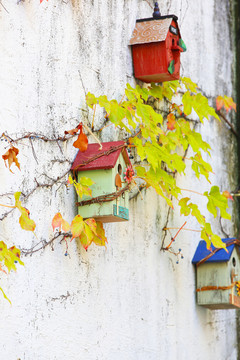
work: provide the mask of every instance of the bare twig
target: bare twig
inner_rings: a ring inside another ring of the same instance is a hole
[[[32,248],[28,249],[20,249],[22,254],[25,256],[30,255],[39,251],[46,248],[46,247],[50,245],[56,240],[60,237],[62,237],[61,241],[62,240],[68,237],[72,237],[73,236],[69,233],[63,233],[59,232],[51,239],[47,242],[48,241],[41,241],[34,245]],[[41,246],[38,245],[42,244],[41,245]]]
[[[238,138],[239,138],[239,135],[233,126],[228,120],[224,114],[220,111],[216,111],[216,112],[220,117],[221,115],[221,117],[228,125],[231,129],[232,133]]]

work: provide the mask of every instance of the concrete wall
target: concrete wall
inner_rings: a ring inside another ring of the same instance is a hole
[[[66,244],[57,242],[43,250],[23,258],[25,265],[9,276],[1,275],[1,285],[11,300],[12,306],[1,298],[0,359],[7,360],[80,360],[135,360],[204,359],[237,360],[236,327],[236,311],[211,311],[197,306],[195,299],[195,270],[190,261],[200,238],[197,232],[180,232],[173,249],[181,248],[184,258],[177,264],[175,255],[160,251],[165,236],[161,229],[166,225],[177,227],[185,222],[176,209],[173,215],[162,200],[157,198],[154,191],[148,190],[143,193],[144,201],[138,196],[130,201],[130,222],[105,225],[108,242],[107,250],[92,245],[86,253],[75,239],[69,246],[69,256],[64,256]],[[63,135],[64,130],[73,128],[80,121],[91,123],[91,113],[85,108],[85,93],[90,91],[98,95],[105,94],[120,100],[127,82],[135,85],[130,52],[128,44],[137,18],[151,16],[152,10],[146,0],[95,0],[91,1],[71,0],[44,0],[40,6],[39,0],[24,0],[17,5],[15,1],[1,0],[8,12],[1,6],[0,17],[0,132],[6,132],[14,138],[31,131],[52,138]],[[69,222],[76,213],[74,192],[60,186],[62,180],[49,187],[44,185],[54,183],[48,178],[57,179],[70,167],[76,153],[71,140],[59,146],[55,143],[33,139],[35,157],[29,140],[19,141],[21,172],[16,169],[12,175],[0,161],[1,195],[1,203],[13,204],[12,192],[20,190],[27,195],[40,184],[24,204],[31,212],[31,216],[37,223],[36,236],[19,229],[17,210],[0,222],[0,237],[10,245],[15,244],[22,249],[28,249],[38,242],[48,241],[52,237],[51,219],[59,210]],[[178,14],[181,33],[189,51],[182,55],[182,75],[191,77],[212,101],[219,94],[232,95],[232,72],[233,51],[231,41],[230,4],[225,0],[173,0],[159,2],[162,13]],[[218,184],[221,190],[233,190],[236,176],[235,139],[226,125],[212,121],[198,128],[214,150],[211,160],[215,174],[211,178],[212,183]],[[197,182],[189,169],[187,180],[179,176],[178,181],[183,188],[207,190],[209,185],[203,181]],[[100,135],[102,141],[117,140],[122,135],[112,126],[103,130]],[[234,223],[223,222],[224,229],[231,236],[235,235]],[[96,116],[95,129],[100,129],[105,119],[101,111]],[[215,230],[223,237],[218,221],[209,217]],[[197,223],[188,218],[187,228],[197,229]],[[6,151],[7,143],[0,140],[1,155]],[[206,206],[201,199],[195,197],[200,207]],[[165,245],[170,241],[169,235],[165,239]]]

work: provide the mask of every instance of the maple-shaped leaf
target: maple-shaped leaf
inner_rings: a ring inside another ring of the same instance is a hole
[[[8,166],[9,170],[13,173],[10,168],[14,162],[15,164],[19,169],[20,171],[20,165],[18,161],[17,156],[19,152],[19,150],[15,147],[12,146],[2,157],[5,162],[6,167],[7,167],[7,163],[8,161]]]
[[[225,191],[221,194],[224,196],[228,199],[234,200],[233,199],[233,198],[231,194],[227,191]]]
[[[82,216],[78,215],[77,214],[73,220],[72,219],[71,227],[72,239],[80,236],[82,233],[84,229],[84,222]]]
[[[219,208],[221,217],[222,217],[229,220],[231,219],[231,215],[226,212],[226,210],[228,207],[228,203],[226,197],[220,193],[219,188],[218,186],[213,186],[210,191],[208,194],[208,192],[204,192],[204,197],[205,195],[208,199],[207,207],[208,211],[214,215],[215,218],[217,215],[217,208]]]
[[[94,95],[89,92],[88,93],[86,96],[86,101],[87,105],[91,108],[93,108],[93,106],[97,104],[97,99]]]
[[[167,128],[170,130],[174,130],[175,128],[176,121],[175,119],[175,115],[173,113],[169,113],[171,114],[168,114],[167,119],[168,120],[167,123]]]
[[[216,100],[216,106],[218,112],[224,105],[224,98],[222,96],[218,96]]]
[[[218,96],[216,100],[216,106],[217,110],[220,110],[223,106],[227,112],[232,109],[234,109],[236,113],[236,104],[233,100],[232,97],[229,97],[225,95],[226,96]]]
[[[0,241],[0,261],[3,261],[9,272],[12,270],[16,271],[15,261],[21,264],[21,265],[25,265],[24,264],[20,259],[20,250],[18,249],[14,246],[8,249],[6,245],[3,241]]]
[[[74,147],[79,149],[81,152],[85,152],[87,150],[88,144],[88,139],[86,135],[84,133],[82,127],[83,127],[81,123],[79,126],[80,130],[80,133],[77,139],[73,144]]]
[[[17,207],[21,214],[21,215],[19,219],[20,227],[21,225],[22,229],[29,231],[34,231],[36,227],[36,225],[34,221],[29,217],[30,213],[28,209],[24,208],[21,204],[20,198],[21,192],[16,192],[14,195],[15,199],[15,203],[16,209]]]
[[[19,249],[14,246],[13,246],[9,248],[9,252],[10,250],[16,257],[17,258],[19,259],[14,261],[18,261],[21,265],[25,265],[24,264],[21,260],[20,257],[21,253],[20,249]]]

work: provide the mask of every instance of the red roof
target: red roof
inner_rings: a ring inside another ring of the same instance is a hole
[[[115,165],[121,152],[125,161],[126,165],[130,165],[130,162],[124,141],[117,141],[115,142],[110,142],[102,143],[102,147],[101,151],[98,143],[89,144],[87,149],[84,153],[80,151],[78,152],[76,157],[70,170],[81,171],[90,170],[105,169],[109,169],[114,168]],[[96,157],[96,160],[88,161],[95,157]]]

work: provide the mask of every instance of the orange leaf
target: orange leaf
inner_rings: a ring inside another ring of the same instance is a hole
[[[79,149],[81,152],[85,152],[87,150],[88,144],[88,139],[86,135],[84,133],[82,129],[82,125],[79,126],[80,130],[80,133],[77,140],[73,143],[73,145],[74,147]]]
[[[224,105],[227,112],[231,109],[234,109],[236,113],[236,105],[231,97],[224,96]]]
[[[233,199],[233,198],[231,194],[227,191],[225,191],[221,194],[228,199],[234,200]]]
[[[168,114],[167,119],[168,120],[167,124],[167,128],[170,130],[174,130],[175,128],[176,121],[175,120],[175,115],[173,113],[169,113],[171,114]]]
[[[225,95],[224,97],[220,96],[218,96],[216,100],[216,104],[217,110],[220,110],[223,106],[227,112],[232,109],[234,109],[236,113],[236,104],[233,100],[232,97],[229,97]]]
[[[65,133],[65,135],[69,134],[70,135],[74,135],[80,130],[77,128],[75,128],[68,131],[63,132]]]
[[[52,220],[52,224],[53,230],[54,232],[56,228],[60,228],[58,229],[61,230],[62,221],[63,219],[61,213],[57,213],[57,215],[56,213]]]
[[[218,96],[216,100],[216,106],[217,110],[219,110],[223,107],[224,103],[224,100],[222,96]]]
[[[62,219],[62,229],[65,233],[66,232],[70,231],[70,225],[66,220]]]
[[[72,239],[80,236],[84,229],[84,223],[83,218],[79,215],[77,215],[72,221],[71,225]]]
[[[7,162],[8,160],[8,166],[10,171],[12,172],[11,169],[10,170],[12,164],[15,163],[15,164],[19,169],[20,171],[20,165],[18,161],[17,156],[19,152],[20,151],[16,148],[12,146],[2,157],[4,159],[6,167],[7,167],[6,161]]]

